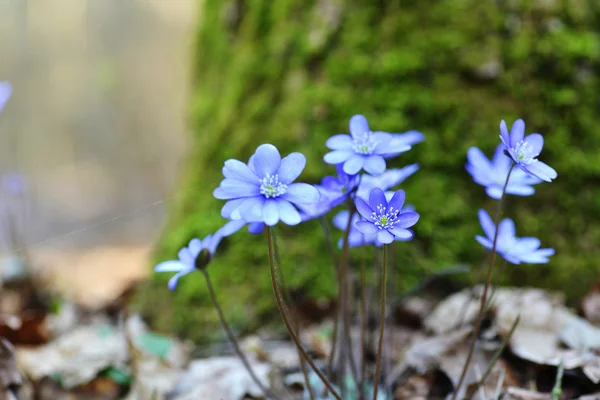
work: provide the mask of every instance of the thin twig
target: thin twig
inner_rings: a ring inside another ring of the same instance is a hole
[[[473,387],[468,390],[465,400],[469,400],[474,394],[478,387],[482,387],[485,383],[493,368],[499,359],[514,333],[520,321],[520,314],[515,320],[507,336],[502,343],[499,349],[495,353],[491,360],[485,372],[479,381]]]
[[[366,268],[367,250],[363,239],[362,251],[361,268],[360,274],[361,276],[361,293],[360,297],[361,305],[361,319],[360,317],[361,325],[360,333],[361,349],[361,370],[359,388],[359,400],[364,400],[365,383],[366,373],[366,341],[367,319],[367,314],[366,291],[367,287],[366,282]]]
[[[381,283],[381,300],[380,321],[380,325],[379,340],[378,349],[376,359],[376,367],[374,379],[374,383],[373,400],[377,400],[377,397],[379,381],[381,365],[381,358],[382,354],[385,324],[386,298],[386,289],[387,267],[386,269],[387,261],[387,251],[388,245],[384,243],[383,250],[383,261]]]
[[[257,376],[239,345],[230,327],[225,318],[224,314],[216,296],[210,277],[206,269],[200,269],[200,270],[205,278],[210,297],[216,310],[221,324],[226,333],[228,338],[238,357],[239,357],[252,379],[263,392],[268,396],[274,399],[279,400],[279,399],[272,391],[265,387]]]
[[[507,176],[498,204],[495,221],[495,231],[490,259],[490,264],[488,269],[486,278],[478,316],[473,334],[473,336],[467,357],[457,385],[453,394],[452,400],[455,400],[466,376],[478,337],[481,327],[487,299],[487,294],[490,283],[495,260],[499,225],[502,209],[502,203],[511,174],[514,168],[515,164],[512,164]]]
[[[278,241],[275,229],[273,229],[273,236],[274,254],[276,263],[279,267],[279,272],[280,284],[283,289],[284,297],[285,302],[288,304],[288,309],[292,303],[290,294],[287,286],[280,256]],[[298,357],[301,369],[305,382],[306,387],[309,394],[310,400],[316,400],[311,386],[309,377],[304,358],[302,356],[298,349]],[[300,325],[297,319],[292,318],[292,322],[296,335],[300,336]]]
[[[276,277],[276,272],[272,236],[270,227],[266,225],[265,233],[266,233],[269,256],[269,260],[272,285],[278,308],[289,335],[296,346],[302,355],[322,381],[327,388],[337,400],[342,400],[342,398],[334,389],[332,385],[324,374],[319,369],[304,349],[299,339],[295,333],[289,320]]]

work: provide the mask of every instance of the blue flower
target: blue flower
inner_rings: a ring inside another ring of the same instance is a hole
[[[551,167],[537,159],[542,150],[544,142],[543,137],[536,132],[525,137],[525,124],[522,119],[518,119],[513,125],[509,134],[504,120],[502,120],[500,125],[501,139],[507,152],[515,163],[524,171],[530,175],[536,177],[545,181],[550,182],[557,177],[557,172]]]
[[[412,232],[407,229],[415,224],[419,218],[419,214],[411,211],[406,212],[402,212],[402,208],[405,200],[405,192],[402,190],[397,191],[388,203],[384,193],[381,189],[375,188],[370,193],[368,204],[360,198],[356,198],[356,206],[358,211],[365,219],[365,221],[358,221],[355,225],[359,231],[365,234],[370,235],[376,234],[379,241],[385,244],[389,244],[397,237],[407,239],[412,238]]]
[[[169,290],[174,290],[177,284],[178,279],[182,276],[190,273],[197,269],[205,268],[212,257],[223,236],[217,232],[216,234],[207,236],[202,240],[195,238],[190,241],[187,247],[183,247],[178,254],[179,260],[172,260],[159,263],[154,269],[155,272],[177,272],[169,281],[168,284]]]
[[[507,218],[500,222],[498,229],[498,236],[496,246],[496,251],[505,259],[513,264],[528,263],[547,263],[549,257],[555,253],[554,249],[550,248],[539,249],[540,245],[540,240],[533,237],[516,238],[514,222],[511,219]],[[490,250],[492,249],[496,226],[486,211],[482,209],[479,212],[479,219],[486,237],[477,235],[476,240],[485,247]]]
[[[342,203],[351,193],[355,191],[358,185],[359,179],[357,175],[349,175],[344,172],[342,164],[336,165],[337,177],[329,176],[324,177],[320,185],[314,185],[320,194],[320,198],[318,202],[313,204],[298,204],[302,220],[305,221],[319,217],[325,214],[335,207]]]
[[[392,138],[391,145],[392,147],[403,146],[412,146],[421,142],[424,141],[424,134],[419,131],[411,130],[406,132],[398,134],[391,134]],[[402,153],[391,153],[384,155],[384,158],[392,158]]]
[[[270,144],[260,145],[247,164],[235,159],[226,160],[223,170],[225,178],[213,193],[216,198],[228,200],[221,210],[221,216],[233,220],[242,219],[248,223],[263,222],[271,227],[281,221],[289,225],[295,225],[301,222],[300,214],[293,204],[312,204],[318,202],[320,197],[318,190],[311,185],[303,183],[293,183],[303,170],[306,163],[306,157],[299,153],[293,153],[282,159],[276,147]]]
[[[378,131],[372,132],[369,127],[367,120],[363,115],[355,115],[350,120],[349,129],[351,135],[343,134],[334,135],[326,141],[326,145],[329,149],[334,150],[324,155],[324,161],[329,164],[338,164],[342,163],[344,172],[350,175],[355,175],[362,169],[373,175],[378,175],[384,172],[386,168],[386,163],[384,157],[396,155],[406,151],[410,150],[411,146],[406,144],[401,141],[395,140],[391,134]]]
[[[8,82],[0,82],[0,113],[1,113],[10,97],[12,93],[12,87],[10,83]]]
[[[376,176],[362,175],[356,196],[364,199],[367,200],[372,189],[379,188],[385,191],[400,184],[407,178],[416,172],[419,168],[418,164],[412,164],[400,169],[392,169],[386,170],[383,174]]]
[[[352,220],[348,240],[349,247],[357,247],[365,245],[371,245],[373,244],[379,248],[385,244],[377,240],[377,234],[370,235],[366,235],[359,231],[355,226],[356,222],[363,220],[358,214],[354,214]],[[338,229],[342,231],[346,230],[347,225],[350,212],[347,210],[343,210],[334,216],[333,221],[333,225]],[[394,240],[399,241],[408,241],[412,239],[412,231],[411,233],[411,237],[407,238],[394,237]],[[343,243],[343,238],[340,238],[338,242],[338,247],[342,249]],[[408,212],[408,206],[403,209]]]
[[[467,153],[468,162],[466,168],[473,178],[476,183],[486,187],[486,192],[492,199],[500,199],[502,195],[502,190],[506,181],[507,176],[511,167],[511,159],[504,154],[504,145],[501,144],[497,147],[491,162],[487,158],[477,147],[471,147]],[[535,193],[535,189],[531,186],[542,182],[542,180],[527,173],[520,169],[514,169],[510,176],[509,182],[506,188],[506,193],[522,196],[528,196]]]

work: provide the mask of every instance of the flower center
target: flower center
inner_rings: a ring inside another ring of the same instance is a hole
[[[352,148],[354,152],[359,154],[368,155],[372,154],[377,144],[373,137],[370,131],[364,135],[353,139]]]
[[[388,208],[382,205],[377,206],[377,210],[372,213],[371,218],[375,226],[376,226],[380,229],[389,229],[393,228],[397,221],[400,210],[396,210],[392,207]]]
[[[514,149],[515,154],[518,162],[524,164],[530,164],[536,161],[536,157],[540,154],[535,152],[534,152],[530,144],[523,140],[518,142]]]
[[[273,175],[268,174],[261,180],[260,193],[262,194],[267,198],[278,197],[286,193],[287,186],[279,181],[278,173]]]

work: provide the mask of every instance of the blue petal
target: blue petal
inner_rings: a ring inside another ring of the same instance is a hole
[[[252,234],[259,234],[263,232],[264,228],[264,223],[260,222],[253,222],[255,223],[250,223],[248,226],[248,231]]]
[[[496,200],[499,200],[502,196],[502,189],[498,186],[488,186],[486,189],[486,193],[492,198]]]
[[[392,243],[394,239],[394,235],[386,230],[382,228],[377,234],[377,240],[385,244],[387,244]]]
[[[345,230],[348,222],[349,215],[349,211],[347,210],[343,210],[334,216],[332,222],[335,227],[340,230]]]
[[[255,196],[257,197],[247,198],[242,205],[238,208],[240,216],[244,221],[249,222],[263,222],[263,209],[266,199],[262,196]]]
[[[208,242],[206,246],[206,247],[211,255],[215,253],[218,246],[223,237],[222,235],[218,234],[220,232],[217,232],[217,233],[211,236],[209,234]]]
[[[271,226],[276,225],[279,221],[279,208],[276,200],[272,199],[267,199],[263,208],[263,218],[266,225]]]
[[[467,158],[470,164],[472,164],[474,168],[478,170],[483,172],[490,173],[492,168],[492,166],[487,158],[479,148],[475,147],[470,147],[467,152]]]
[[[354,225],[358,230],[364,234],[370,235],[375,234],[380,230],[371,222],[365,221],[357,221]]]
[[[357,174],[363,167],[365,162],[365,156],[362,155],[354,154],[344,163],[343,169],[346,174],[353,175]]]
[[[357,209],[360,214],[361,215],[366,219],[370,219],[374,211],[364,200],[360,198],[356,198],[355,203]]]
[[[257,176],[262,179],[264,177],[268,175],[272,175],[276,173],[280,165],[281,161],[281,157],[279,152],[276,147],[270,144],[263,144],[257,148],[253,162],[255,171]]]
[[[489,215],[485,210],[481,209],[478,212],[479,220],[483,230],[488,239],[492,240],[494,239],[495,231],[495,225]]]
[[[238,198],[231,200],[227,201],[223,206],[221,210],[221,215],[223,218],[230,219],[232,215],[233,212],[241,206],[246,199],[245,197],[243,198]]]
[[[218,199],[220,200],[224,200],[229,199],[232,197],[224,191],[221,187],[217,187],[213,192],[213,196]]]
[[[406,213],[401,213],[398,217],[397,221],[397,226],[404,229],[408,228],[416,224],[418,221],[420,217],[418,213],[414,212],[404,212]]]
[[[227,222],[226,224],[217,231],[217,234],[223,237],[227,237],[240,230],[246,223],[244,220],[240,219],[239,220],[235,220]]]
[[[338,150],[352,150],[353,141],[351,136],[346,134],[339,134],[331,137],[326,141],[326,145],[329,149]]]
[[[543,136],[537,133],[534,133],[529,135],[524,139],[530,147],[532,152],[536,154],[540,154],[543,148],[544,141]]]
[[[226,196],[230,199],[240,197],[247,197],[260,195],[260,186],[256,183],[252,183],[235,179],[226,178],[221,182],[220,187],[223,191]]]
[[[524,238],[519,238],[515,247],[516,247],[515,251],[521,253],[531,252],[537,250],[541,244],[540,240],[534,237],[522,237]]]
[[[179,261],[171,260],[163,262],[162,262],[155,266],[154,271],[157,272],[174,272],[179,271],[187,267],[184,264]]]
[[[390,230],[393,235],[394,233],[395,239],[396,240],[402,240],[404,241],[412,238],[414,233],[410,231],[410,230],[398,227],[394,227],[394,228]]]
[[[485,237],[477,235],[476,237],[475,237],[478,242],[486,248],[490,250],[492,249],[493,245],[493,241]]]
[[[12,93],[12,85],[8,82],[0,82],[0,113],[3,110]]]
[[[283,200],[278,200],[277,202],[279,209],[279,217],[285,224],[293,226],[298,224],[302,221],[299,213],[297,209],[293,205],[287,201]]]
[[[181,262],[189,267],[190,267],[194,266],[195,262],[195,260],[189,249],[187,247],[183,247],[178,253],[178,256]]]
[[[195,260],[203,247],[203,243],[200,239],[196,238],[194,238],[189,242],[188,247],[190,253],[194,259]]]
[[[288,185],[294,181],[301,173],[304,169],[306,165],[306,157],[300,153],[296,152],[290,154],[282,159],[277,173],[279,177],[279,181],[284,184]]]
[[[326,154],[324,157],[324,161],[328,164],[339,164],[344,162],[356,154],[353,151],[349,150],[336,150]]]
[[[510,137],[505,120],[501,120],[500,127],[500,137],[505,146],[509,148],[511,147],[510,142]]]
[[[349,127],[350,133],[353,138],[360,137],[371,131],[370,130],[367,120],[363,115],[358,114],[353,116],[350,120]]]
[[[382,156],[376,155],[371,155],[365,160],[364,167],[365,171],[372,175],[379,175],[384,172],[386,168],[386,163]]]
[[[370,206],[374,211],[378,209],[376,208],[381,205],[387,208],[388,204],[383,191],[382,190],[378,188],[374,188],[370,193],[369,198],[369,204]]]
[[[522,119],[518,119],[513,123],[510,134],[510,144],[512,148],[515,148],[519,142],[523,140],[525,132],[525,124],[523,120]]]
[[[404,204],[406,196],[404,190],[399,190],[395,192],[393,196],[389,202],[389,207],[392,208],[392,207],[396,210],[401,210]]]
[[[419,131],[415,130],[411,130],[404,133],[398,134],[392,134],[392,141],[397,142],[403,143],[410,146],[417,144],[424,141],[425,137],[423,133]]]
[[[185,275],[193,271],[195,269],[187,269],[179,272],[170,279],[168,283],[168,286],[170,290],[174,290],[177,284],[177,282],[180,277]]]
[[[254,183],[259,184],[259,179],[256,175],[247,165],[240,161],[235,159],[231,159],[226,161],[224,167],[228,172],[229,177],[242,181]]]
[[[540,161],[536,161],[532,163],[527,165],[521,165],[521,168],[532,175],[545,181],[550,182],[557,177],[557,172],[552,168],[546,164]]]
[[[535,193],[535,189],[533,187],[526,185],[513,185],[509,184],[506,189],[506,193],[521,196],[529,196]],[[501,189],[497,189],[500,191],[501,193]]]
[[[508,218],[504,218],[500,223],[498,229],[498,247],[505,247],[505,243],[512,243],[516,235],[515,226],[513,221]],[[492,238],[493,240],[493,235]]]
[[[318,202],[320,198],[320,195],[318,191],[314,186],[304,183],[296,183],[288,186],[285,194],[280,197],[292,203],[307,204],[313,204]]]

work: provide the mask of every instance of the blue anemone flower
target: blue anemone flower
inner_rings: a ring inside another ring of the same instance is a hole
[[[354,223],[358,230],[367,235],[371,235],[376,234],[379,241],[385,244],[389,244],[397,237],[407,239],[412,238],[412,233],[408,228],[416,224],[419,218],[419,214],[411,211],[401,212],[405,201],[405,192],[399,189],[388,202],[384,193],[380,188],[375,188],[370,193],[368,203],[360,198],[356,198],[356,206],[358,211],[366,220]]]
[[[194,238],[189,242],[188,246],[182,248],[178,254],[178,260],[171,260],[160,263],[154,267],[154,272],[177,272],[169,281],[168,286],[170,290],[174,290],[177,284],[178,279],[182,276],[190,273],[197,269],[205,268],[212,257],[223,236],[217,232],[216,234],[207,236],[202,240]]]
[[[332,136],[327,140],[326,145],[329,149],[334,150],[324,155],[324,161],[329,164],[338,164],[342,163],[344,172],[350,175],[355,175],[362,169],[373,175],[378,175],[384,172],[386,167],[385,157],[399,154],[406,151],[410,150],[411,146],[394,139],[390,133],[378,131],[372,132],[369,127],[367,120],[363,115],[355,115],[350,120],[349,126],[350,134],[340,134]]]
[[[486,187],[486,193],[492,198],[497,200],[501,198],[502,194],[502,190],[511,167],[511,159],[504,154],[504,145],[500,144],[497,147],[491,162],[487,158],[477,147],[471,147],[467,153],[468,162],[465,167],[476,183]],[[515,195],[524,196],[532,195],[536,191],[531,185],[540,184],[542,180],[527,173],[520,169],[515,169],[511,174],[508,184],[506,188],[506,193]]]
[[[412,164],[399,169],[389,169],[377,176],[362,175],[356,196],[362,198],[367,202],[371,189],[378,188],[385,191],[400,184],[407,178],[416,172],[419,168],[418,164]]]
[[[224,179],[218,188],[214,190],[213,195],[218,199],[228,200],[221,210],[221,215],[225,218],[235,220],[242,219],[248,223],[257,222],[263,222],[270,227],[281,221],[289,225],[295,225],[301,222],[300,214],[293,204],[312,204],[318,202],[320,197],[318,190],[311,185],[303,183],[293,183],[305,167],[306,157],[300,153],[292,153],[282,159],[276,147],[270,144],[260,145],[247,164],[235,159],[227,160],[223,169]]]
[[[12,93],[12,85],[8,82],[0,82],[0,113],[3,110],[5,105],[9,99]]]
[[[355,223],[364,219],[359,215],[354,213],[348,238],[348,243],[349,247],[359,247],[365,245],[374,245],[379,248],[385,244],[377,240],[377,234],[369,235],[364,234],[356,228]],[[334,216],[333,220],[333,224],[338,230],[345,231],[350,213],[348,210],[343,210]],[[408,241],[412,239],[412,230],[411,232],[411,237],[406,238],[394,237],[394,241]],[[343,238],[340,238],[338,242],[338,247],[342,249],[343,243]],[[408,206],[403,209],[407,212],[409,208]]]
[[[320,185],[314,185],[320,194],[320,198],[318,202],[313,204],[298,204],[297,206],[300,211],[302,221],[306,221],[312,219],[317,218],[325,214],[346,200],[351,193],[355,191],[358,186],[359,180],[358,175],[349,175],[344,172],[342,164],[336,165],[337,177],[331,176],[327,176],[323,178]]]
[[[546,248],[540,249],[540,240],[533,237],[529,237],[517,238],[514,223],[511,219],[507,218],[501,221],[498,227],[498,236],[496,246],[496,250],[504,259],[513,264],[528,263],[547,263],[549,257],[555,254],[555,250],[551,248]],[[490,250],[492,250],[496,226],[489,215],[485,210],[481,209],[478,214],[481,226],[486,236],[477,235],[476,240],[485,247]]]
[[[513,124],[509,135],[506,123],[503,119],[500,125],[501,139],[507,152],[514,162],[524,171],[530,175],[536,177],[545,181],[550,182],[557,177],[557,172],[551,167],[537,159],[542,150],[544,142],[543,137],[536,132],[525,137],[525,122],[521,119],[517,119]]]

